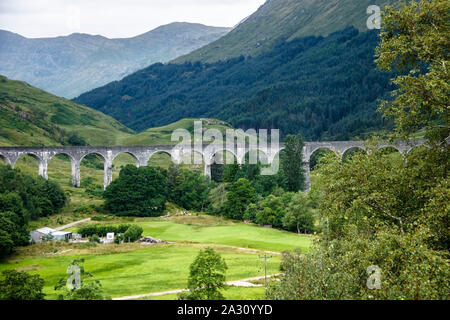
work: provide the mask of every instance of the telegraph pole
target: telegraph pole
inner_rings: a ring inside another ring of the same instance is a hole
[[[264,262],[265,274],[265,288],[267,285],[267,259],[269,259],[273,257],[271,256],[267,256],[267,254],[264,254],[264,256],[259,256],[259,258],[264,258]]]

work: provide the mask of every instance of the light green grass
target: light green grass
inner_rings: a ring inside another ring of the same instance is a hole
[[[215,217],[204,215],[205,216],[174,217],[162,219],[163,218],[144,218],[126,219],[127,222],[139,225],[143,228],[143,235],[170,241],[189,243],[208,244],[224,245],[259,250],[279,252],[299,248],[303,251],[308,251],[314,237],[307,235],[299,235],[294,233],[276,229],[265,228],[259,226],[225,220]],[[78,228],[72,228],[75,232]]]
[[[185,246],[162,246],[122,253],[91,255],[68,255],[53,257],[26,258],[18,262],[0,264],[0,271],[11,269],[27,270],[32,274],[38,273],[45,281],[44,291],[47,295],[46,299],[55,299],[57,295],[53,288],[60,278],[64,277],[68,265],[74,258],[85,258],[85,269],[93,274],[96,279],[100,280],[106,294],[111,297],[118,297],[185,288],[187,284],[189,266],[201,248]],[[225,260],[228,266],[226,277],[227,281],[264,275],[262,261],[257,254],[243,253],[236,253],[232,250],[225,248],[215,248]],[[271,272],[278,272],[279,257],[275,257],[268,262],[268,267]]]
[[[225,290],[221,290],[225,300],[263,300],[265,297],[265,287],[239,287],[227,286]],[[169,295],[153,296],[141,298],[135,300],[178,300],[178,294],[167,294]]]

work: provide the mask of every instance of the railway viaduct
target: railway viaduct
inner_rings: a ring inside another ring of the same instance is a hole
[[[239,164],[243,164],[247,153],[251,150],[257,150],[266,155],[268,163],[273,164],[280,151],[284,149],[283,143],[275,147],[264,148],[247,146],[242,148],[236,145],[232,148],[225,147],[219,143],[194,147],[186,145],[136,146],[72,146],[50,147],[0,147],[0,159],[14,167],[18,159],[25,154],[37,159],[39,170],[39,175],[48,180],[48,163],[55,155],[62,154],[67,155],[71,162],[72,182],[74,186],[80,187],[80,165],[83,158],[90,154],[96,154],[104,160],[104,185],[105,189],[112,181],[112,165],[115,158],[120,154],[125,153],[130,155],[136,160],[136,166],[147,166],[150,159],[155,153],[165,153],[171,156],[173,162],[180,163],[184,155],[196,152],[202,154],[205,175],[211,176],[211,166],[216,160],[216,156],[219,152],[226,151],[234,156]],[[329,142],[306,142],[303,151],[303,165],[305,172],[306,190],[310,191],[310,159],[315,152],[322,149],[331,150],[341,157],[348,151],[355,148],[366,149],[363,141],[331,141]],[[402,154],[407,154],[412,149],[425,143],[424,139],[389,143],[382,143],[378,145],[378,149],[389,147],[394,148]]]

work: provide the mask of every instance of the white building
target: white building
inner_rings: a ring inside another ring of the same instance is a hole
[[[46,227],[45,227],[30,232],[30,240],[35,243],[40,243],[46,240],[65,241],[69,241],[72,237],[72,232],[69,232],[59,231]]]

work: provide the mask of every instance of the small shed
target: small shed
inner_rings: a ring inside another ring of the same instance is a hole
[[[59,231],[46,227],[45,227],[30,232],[30,240],[35,243],[40,243],[47,240],[66,241],[72,238],[72,232],[69,232]]]

